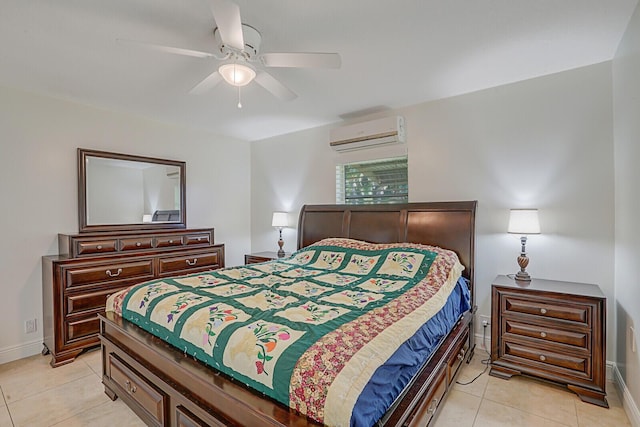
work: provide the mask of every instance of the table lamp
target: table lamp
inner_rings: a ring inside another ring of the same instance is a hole
[[[278,243],[279,249],[277,253],[278,257],[284,257],[285,253],[283,249],[284,242],[282,238],[282,229],[288,225],[288,217],[286,212],[273,212],[272,221],[272,226],[279,229],[279,238]]]
[[[511,209],[508,228],[508,233],[521,235],[521,252],[517,259],[520,271],[515,274],[515,281],[528,282],[532,281],[530,275],[525,271],[529,263],[529,259],[526,253],[526,247],[527,235],[532,234],[540,234],[540,228],[537,209]]]

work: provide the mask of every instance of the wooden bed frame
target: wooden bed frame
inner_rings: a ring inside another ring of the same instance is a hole
[[[315,422],[191,358],[179,350],[112,313],[100,317],[100,330],[104,392],[114,400],[119,397],[149,425],[184,426],[261,426],[300,427],[319,426]],[[475,310],[474,297],[474,236],[476,201],[460,202],[416,203],[387,205],[307,205],[302,208],[299,220],[298,249],[327,237],[345,237],[377,243],[406,242],[429,244],[455,250],[465,268],[463,275],[470,281],[473,308],[463,316],[385,415],[376,425],[383,426],[425,426],[439,410],[440,403],[452,387],[463,360],[470,361],[474,348],[473,314]]]

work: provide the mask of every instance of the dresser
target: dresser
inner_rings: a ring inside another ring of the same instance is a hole
[[[507,379],[514,375],[525,374],[564,384],[584,401],[608,408],[605,389],[606,379],[606,331],[606,299],[598,285],[591,284],[532,279],[530,283],[519,283],[506,276],[499,276],[493,282],[491,296],[492,311],[491,376]]]
[[[113,293],[128,286],[148,280],[169,276],[180,275],[215,269],[224,267],[224,244],[214,244],[214,229],[180,229],[178,230],[82,233],[73,235],[63,234],[58,235],[59,256],[43,256],[43,321],[44,345],[43,354],[52,354],[51,365],[56,367],[73,361],[84,349],[98,345],[99,320],[96,314],[103,313],[107,297]]]

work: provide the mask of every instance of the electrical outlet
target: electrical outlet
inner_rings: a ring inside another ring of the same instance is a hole
[[[492,325],[491,324],[491,317],[489,316],[484,315],[480,315],[480,322],[483,327]]]
[[[37,330],[37,319],[30,319],[25,322],[25,333],[35,333]]]

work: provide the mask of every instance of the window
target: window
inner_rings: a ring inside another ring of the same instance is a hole
[[[408,203],[408,173],[407,156],[404,157],[340,165],[336,165],[336,203],[343,204],[367,204],[390,203]]]

